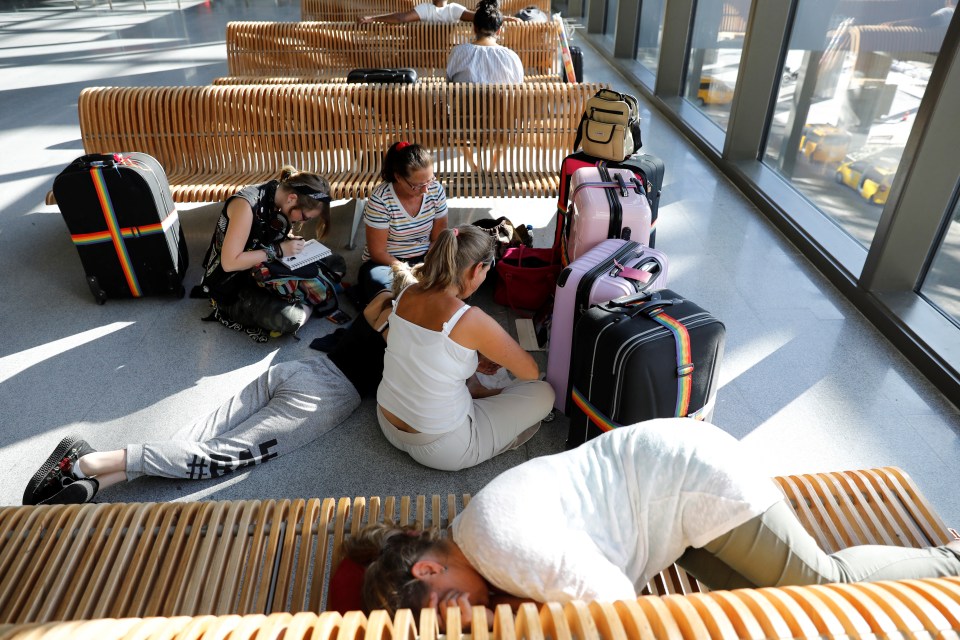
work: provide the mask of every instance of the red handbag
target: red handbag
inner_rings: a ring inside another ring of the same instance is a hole
[[[494,292],[494,302],[515,309],[536,310],[543,306],[550,295],[554,293],[557,279],[562,266],[555,262],[555,252],[553,248],[533,248],[521,246],[506,249],[502,257],[495,265],[497,276]]]

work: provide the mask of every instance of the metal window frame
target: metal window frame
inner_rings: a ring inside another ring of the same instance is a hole
[[[955,121],[960,109],[960,17],[949,25],[870,249],[866,250],[761,160],[798,0],[779,2],[753,0],[726,133],[694,107],[681,99],[696,0],[666,0],[661,50],[653,87],[648,74],[639,73],[632,55],[636,49],[642,0],[620,0],[613,52],[597,47],[613,66],[636,84],[639,92],[701,150],[874,325],[956,405],[960,406],[960,328],[917,292],[943,237],[943,230],[957,198],[960,167],[953,150],[960,147],[960,130]],[[606,1],[591,0],[588,13],[601,23]],[[584,38],[593,43],[597,38],[588,31]]]

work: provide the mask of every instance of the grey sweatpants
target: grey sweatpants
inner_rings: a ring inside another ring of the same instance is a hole
[[[822,550],[814,539],[805,529],[787,504],[782,500],[762,514],[731,530],[699,549],[689,548],[676,563],[710,588],[716,590],[744,588],[924,578],[960,575],[960,555],[947,547],[918,548],[877,545],[854,546],[829,554]]]
[[[378,405],[377,416],[383,434],[392,445],[408,454],[419,463],[435,469],[453,471],[471,467],[521,445],[531,438],[540,427],[540,422],[552,409],[554,398],[553,388],[546,382],[538,380],[520,382],[504,388],[499,395],[473,400],[473,412],[463,423],[442,434],[409,433],[396,428],[386,419]]]
[[[338,368],[324,355],[274,365],[204,419],[175,433],[170,439],[142,444],[132,444],[127,447],[127,479],[131,480],[142,475],[194,479],[215,478],[238,469],[258,464],[300,448],[339,425],[359,406],[360,398],[355,388]]]

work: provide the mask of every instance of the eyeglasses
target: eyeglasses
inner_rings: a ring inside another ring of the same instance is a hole
[[[436,176],[425,182],[418,184],[414,184],[410,182],[405,178],[402,178],[413,191],[419,191],[423,190],[427,188],[431,185],[437,182]]]

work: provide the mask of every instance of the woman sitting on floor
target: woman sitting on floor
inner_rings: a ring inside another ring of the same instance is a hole
[[[432,155],[419,145],[401,141],[392,145],[385,154],[381,169],[382,184],[374,189],[364,207],[366,242],[358,275],[358,283],[364,304],[383,289],[390,288],[392,265],[402,262],[412,265],[421,262],[433,242],[441,231],[447,227],[447,211],[446,192],[434,176]]]
[[[451,523],[449,537],[441,538],[437,530],[418,531],[383,523],[369,526],[348,543],[348,556],[360,563],[370,562],[364,577],[363,596],[366,609],[439,608],[442,620],[448,606],[459,607],[464,622],[471,621],[471,606],[515,605],[524,601],[545,602],[633,600],[652,577],[675,562],[712,590],[936,577],[960,575],[960,540],[941,547],[923,549],[873,545],[855,546],[828,555],[805,530],[770,478],[759,476],[736,440],[715,426],[682,417],[649,421],[613,430],[569,452],[536,458],[504,472],[483,488]]]
[[[144,475],[185,479],[215,478],[241,468],[259,464],[298,449],[340,425],[359,406],[361,398],[373,395],[381,378],[387,329],[394,293],[383,290],[355,320],[330,353],[276,364],[205,418],[174,434],[170,439],[126,446],[125,450],[97,451],[77,436],[64,438],[29,482],[23,496],[23,505],[90,502],[100,489]],[[407,264],[395,267],[395,292],[415,282]]]
[[[481,285],[495,257],[492,237],[472,224],[441,231],[424,260],[412,271],[418,282],[398,294],[390,320],[391,332],[384,360],[384,375],[377,394],[379,424],[388,441],[425,466],[443,470],[457,470],[473,466],[526,442],[538,429],[541,421],[550,411],[555,397],[550,384],[539,380],[538,364],[496,321],[480,309],[463,303]],[[520,381],[503,389],[487,389],[477,381],[478,353],[511,372]]]
[[[306,241],[294,232],[294,225],[307,220],[317,219],[317,236],[323,238],[329,226],[330,187],[327,179],[316,174],[299,172],[291,166],[284,166],[279,179],[245,188],[227,199],[219,218],[204,261],[201,286],[214,306],[213,317],[229,327],[245,331],[258,342],[265,342],[269,336],[296,332],[308,320],[313,306],[326,302],[333,293],[330,283],[320,278],[291,279],[274,277],[269,267],[280,258],[295,255],[303,250]]]

